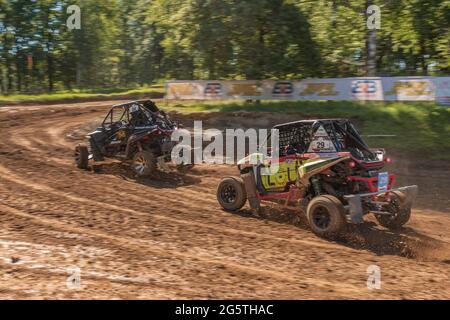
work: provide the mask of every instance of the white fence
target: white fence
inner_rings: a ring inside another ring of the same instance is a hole
[[[450,103],[450,77],[370,77],[368,78],[338,78],[294,80],[273,80],[255,81],[251,80],[239,81],[185,81],[179,80],[166,82],[166,99],[193,100],[220,100],[235,99],[258,100],[368,100],[391,101],[438,101],[442,103]]]

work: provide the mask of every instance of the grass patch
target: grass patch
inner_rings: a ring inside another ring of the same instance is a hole
[[[38,95],[24,94],[0,95],[0,104],[8,104],[15,103],[13,104],[28,103],[51,103],[77,101],[86,101],[116,99],[124,99],[157,98],[163,98],[165,89],[163,85],[157,85],[153,86],[134,89],[124,88],[112,88],[90,89],[83,90],[61,91],[53,93],[39,94]]]
[[[396,137],[364,137],[370,146],[391,148],[397,151],[409,154],[415,154],[422,159],[445,160],[450,160],[450,109],[440,106],[433,102],[366,102],[344,101],[267,101],[258,103],[237,102],[209,102],[205,103],[191,102],[179,103],[171,102],[167,104],[166,109],[189,113],[196,112],[232,112],[245,111],[253,113],[264,112],[296,113],[292,120],[301,120],[302,116],[322,118],[343,118],[358,119],[358,130],[364,135],[396,135]]]

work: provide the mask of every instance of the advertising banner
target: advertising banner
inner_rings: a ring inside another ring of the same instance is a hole
[[[450,77],[369,77],[365,78],[340,78],[293,80],[268,80],[258,81],[254,80],[234,81],[205,81],[167,81],[166,86],[166,99],[191,100],[227,100],[231,99],[254,100],[354,100],[395,101],[428,101],[439,100],[448,103],[449,95]]]

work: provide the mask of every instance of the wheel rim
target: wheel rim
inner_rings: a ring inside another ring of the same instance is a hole
[[[329,227],[331,220],[330,214],[326,208],[322,206],[317,206],[319,207],[316,207],[312,214],[312,220],[314,224],[314,225],[323,230],[327,229]]]
[[[388,207],[388,211],[389,213],[390,211],[391,215],[385,216],[385,215],[381,217],[388,219],[389,220],[395,220],[398,215],[399,215],[400,211],[401,210],[399,201],[397,197],[393,197],[390,202],[390,203]]]
[[[221,190],[220,195],[221,195],[221,199],[226,203],[233,203],[236,201],[237,195],[237,191],[234,186],[230,184],[226,184]]]
[[[134,166],[135,171],[139,174],[143,174],[147,166],[147,162],[143,156],[140,156],[135,159]]]

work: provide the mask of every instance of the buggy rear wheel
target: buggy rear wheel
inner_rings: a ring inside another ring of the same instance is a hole
[[[156,158],[153,153],[149,151],[144,150],[140,152],[137,152],[134,156],[132,164],[132,168],[135,173],[139,176],[147,176],[154,172],[156,170],[157,164]]]
[[[340,200],[333,196],[329,195],[323,195],[313,198],[308,204],[306,212],[307,214],[307,219],[312,230],[318,236],[326,238],[332,238],[342,234],[346,227],[345,210]]]
[[[398,191],[393,191],[391,194],[391,199],[390,203],[388,207],[388,211],[392,215],[384,215],[376,214],[375,217],[380,224],[386,228],[395,230],[400,228],[409,221],[411,214],[411,206],[405,206],[406,196],[402,192]]]
[[[88,169],[89,155],[88,147],[84,144],[80,144],[75,147],[75,152],[74,156],[76,164],[79,169]]]
[[[223,179],[219,184],[217,190],[216,196],[219,203],[225,210],[230,211],[236,211],[240,209],[244,206],[247,199],[247,195],[245,189],[243,181],[239,178],[232,177],[228,177]]]

